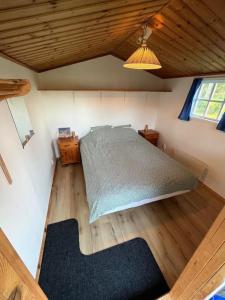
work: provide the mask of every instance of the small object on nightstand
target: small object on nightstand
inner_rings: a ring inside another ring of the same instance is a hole
[[[146,124],[144,130],[146,132],[149,130],[148,125],[149,124]]]
[[[154,145],[157,146],[158,142],[159,134],[157,131],[150,129],[149,128],[146,132],[145,128],[144,130],[138,130],[138,134],[145,138],[147,140]]]
[[[62,165],[73,164],[71,163],[76,163],[80,162],[80,157],[79,140],[77,136],[73,137],[63,138],[58,138],[58,145],[60,153],[60,158]]]
[[[63,128],[58,128],[59,136],[59,138],[67,138],[71,136],[71,134],[70,127],[67,127]]]

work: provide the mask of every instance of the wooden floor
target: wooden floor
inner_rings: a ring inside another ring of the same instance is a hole
[[[89,213],[86,198],[85,185],[82,168],[80,164],[63,167],[58,163],[52,190],[51,201],[47,224],[71,218],[76,218],[79,223],[79,229],[80,249],[83,254],[91,254],[98,251],[137,237],[141,237],[146,240],[154,256],[170,287],[172,286],[204,236],[224,204],[223,200],[203,185],[199,187],[196,191],[168,199],[108,215],[101,218],[91,225],[88,222]]]

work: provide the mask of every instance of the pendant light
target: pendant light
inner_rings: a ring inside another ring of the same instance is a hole
[[[135,69],[149,69],[147,70],[154,69],[159,69],[162,67],[159,61],[153,51],[150,50],[147,45],[147,41],[148,39],[152,33],[152,29],[150,28],[146,25],[144,25],[143,28],[143,35],[139,37],[138,42],[138,43],[142,45],[130,56],[124,64],[123,66],[126,68]]]

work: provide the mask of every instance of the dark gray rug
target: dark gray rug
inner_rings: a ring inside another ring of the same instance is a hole
[[[146,242],[142,238],[137,238],[91,255],[84,255],[80,252],[79,245],[79,241],[78,224],[76,220],[72,219],[49,225],[47,229],[47,234],[40,276],[39,283],[50,300],[104,300],[155,299],[167,292],[169,289],[157,264]]]

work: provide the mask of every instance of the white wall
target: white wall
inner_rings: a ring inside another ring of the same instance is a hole
[[[88,90],[92,89],[107,90],[149,90],[158,91],[163,89],[164,81],[161,79],[145,71],[127,69],[123,67],[123,61],[110,55],[102,57],[79,63],[44,72],[38,74],[39,78],[39,89],[60,90]]]
[[[42,112],[43,102],[36,88],[36,74],[33,72],[7,60],[0,58],[0,78],[25,78],[30,80],[32,85],[32,90],[25,98],[35,134],[23,149],[6,101],[0,101],[0,151],[11,174],[13,181],[12,185],[8,184],[4,175],[0,167],[0,226],[7,236],[26,265],[33,275],[35,275],[47,211],[48,203],[51,187],[53,173],[51,139],[48,133],[44,117]]]
[[[165,86],[174,92],[168,93],[162,93],[160,99],[160,103],[157,118],[156,127],[161,136],[161,144],[165,143],[168,148],[174,148],[179,149],[206,163],[209,168],[209,172],[205,182],[207,185],[220,194],[225,198],[225,139],[225,135],[223,132],[216,130],[216,123],[206,121],[197,119],[193,119],[188,122],[179,120],[178,117],[187,95],[193,80],[193,78],[183,78],[179,79],[171,79],[165,80]]]
[[[58,134],[58,127],[70,127],[81,137],[89,132],[91,126],[110,124],[110,125],[131,124],[136,129],[143,129],[145,124],[149,124],[151,128],[155,128],[156,116],[160,93],[158,92],[122,92],[90,91],[41,91],[44,104],[44,111],[46,115],[47,124],[50,131],[52,139],[56,139]]]

